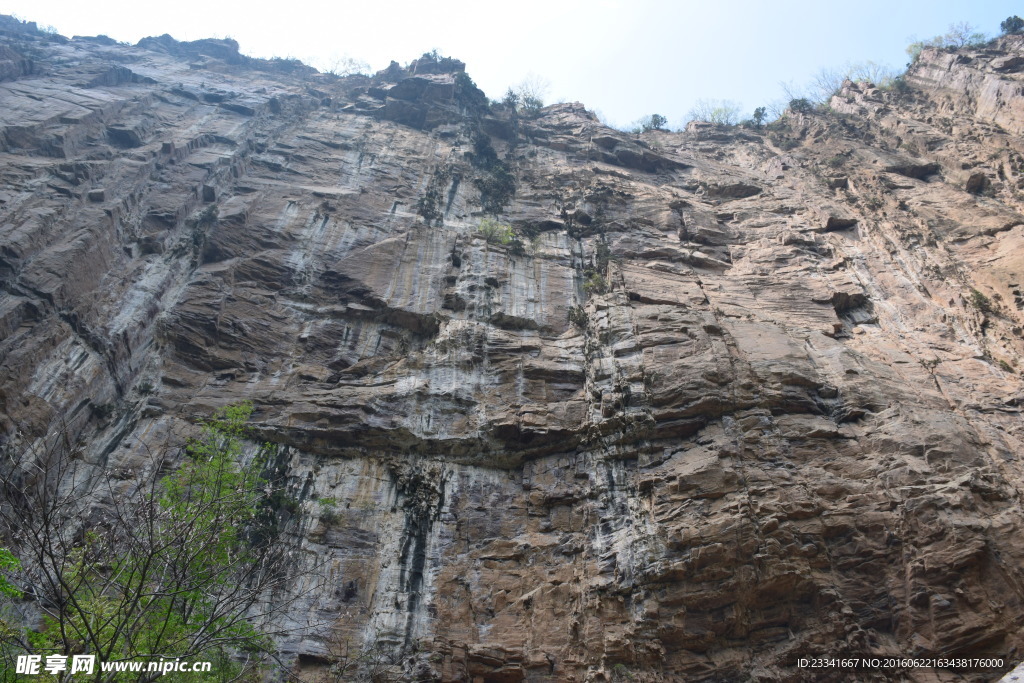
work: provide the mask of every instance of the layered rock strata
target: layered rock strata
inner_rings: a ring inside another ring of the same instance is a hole
[[[763,130],[692,124],[685,132],[630,135],[607,128],[579,104],[554,104],[530,119],[487,101],[456,60],[428,57],[366,77],[335,78],[289,62],[246,59],[232,41],[177,42],[166,36],[128,47],[103,38],[64,39],[8,19],[0,23],[0,427],[5,448],[27,452],[58,425],[78,439],[83,461],[98,468],[132,468],[218,406],[253,401],[256,437],[287,463],[295,504],[285,514],[302,540],[295,585],[328,584],[302,596],[289,617],[299,631],[281,650],[310,681],[356,650],[405,680],[557,681],[844,680],[845,673],[800,670],[798,658],[831,654],[1003,657],[1008,669],[1024,655],[1022,354],[1024,350],[1024,101],[1020,94],[1024,47],[1017,36],[971,52],[925,51],[897,90],[848,83],[826,113],[792,113]],[[878,670],[872,680],[992,680],[1000,671]],[[485,239],[478,227],[491,214],[518,231],[510,243]]]

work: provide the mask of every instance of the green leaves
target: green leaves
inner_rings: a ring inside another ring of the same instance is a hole
[[[478,228],[479,234],[489,243],[493,244],[508,245],[516,236],[515,232],[511,225],[507,224],[503,224],[491,218],[484,218],[481,222]]]
[[[0,595],[3,595],[14,598],[20,598],[22,595],[22,591],[8,581],[5,574],[16,572],[21,569],[21,563],[8,549],[0,547],[0,579]]]
[[[1024,31],[1024,19],[1016,15],[1014,15],[1009,17],[1000,24],[1000,29],[1003,34],[1017,34]]]
[[[144,660],[158,656],[217,661],[222,678],[242,672],[231,653],[268,651],[272,645],[263,627],[270,622],[266,596],[284,586],[286,553],[279,542],[276,514],[282,492],[266,475],[266,456],[274,447],[261,447],[257,456],[246,463],[245,437],[253,406],[247,402],[225,408],[203,423],[200,435],[186,445],[184,461],[163,478],[158,475],[171,463],[162,457],[127,487],[102,472],[93,491],[109,501],[89,514],[78,535],[66,528],[76,496],[60,497],[43,488],[38,500],[26,500],[26,506],[39,512],[22,522],[29,543],[13,550],[0,548],[0,598],[19,598],[22,594],[6,577],[24,578],[44,616],[33,630],[10,622],[0,622],[0,635],[7,657],[20,651],[41,654],[95,653],[100,661]],[[75,477],[69,459],[59,459],[51,485],[57,489]]]

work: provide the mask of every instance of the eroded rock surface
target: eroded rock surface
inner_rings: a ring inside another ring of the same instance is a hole
[[[253,400],[257,434],[289,461],[307,565],[325,571],[330,587],[305,596],[291,618],[322,626],[281,646],[311,679],[352,648],[387,654],[409,680],[562,681],[823,680],[796,665],[796,658],[829,654],[1004,657],[1008,668],[1024,655],[1022,353],[1024,349],[1024,111],[1021,38],[963,54],[926,51],[898,93],[850,83],[825,114],[792,114],[763,132],[694,125],[687,132],[628,135],[607,128],[578,104],[553,105],[531,120],[487,103],[456,60],[425,58],[369,77],[333,78],[293,63],[245,59],[232,41],[177,42],[166,36],[126,47],[101,38],[67,40],[6,20],[0,29],[0,427],[5,447],[25,450],[58,424],[80,438],[85,461],[101,468],[129,465],[220,405]],[[911,670],[878,672],[877,680],[989,680],[998,673]],[[488,212],[519,229],[516,245],[489,244],[476,230]]]

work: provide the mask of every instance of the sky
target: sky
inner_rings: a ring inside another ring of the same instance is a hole
[[[325,71],[347,57],[366,62],[374,72],[394,60],[404,64],[430,50],[465,61],[469,75],[493,99],[500,99],[506,90],[528,78],[548,83],[544,101],[579,101],[620,127],[654,113],[666,116],[671,127],[680,126],[699,100],[726,100],[736,103],[745,117],[756,107],[784,100],[782,82],[801,87],[821,70],[869,60],[902,70],[907,61],[905,47],[914,40],[945,33],[951,23],[966,21],[991,36],[998,33],[1001,20],[1024,11],[1024,3],[999,0],[862,0],[846,3],[798,0],[589,0],[363,1],[283,0],[279,2],[219,0],[176,0],[169,2],[50,0],[0,0],[0,12],[52,27],[65,36],[102,34],[133,44],[143,37],[167,33],[180,40],[232,37],[240,43],[241,53],[256,57],[294,57]]]

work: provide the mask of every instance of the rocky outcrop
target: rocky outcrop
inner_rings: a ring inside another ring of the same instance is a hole
[[[302,570],[325,577],[330,588],[303,595],[292,617],[299,634],[280,648],[312,680],[352,649],[386,657],[389,670],[410,680],[555,681],[822,680],[796,662],[818,654],[1003,657],[1008,668],[1023,656],[1024,561],[1021,502],[1024,216],[1017,37],[976,52],[925,51],[900,92],[849,83],[826,113],[792,114],[762,131],[707,127],[632,136],[608,129],[578,104],[553,105],[531,119],[487,102],[458,61],[429,56],[369,77],[334,78],[291,63],[245,59],[232,41],[177,42],[165,36],[131,46],[43,35],[15,22],[0,24],[0,431],[6,448],[24,451],[58,425],[80,440],[85,463],[119,467],[221,405],[253,400],[256,434],[288,457],[305,552]],[[990,680],[1001,671],[893,670],[874,671],[876,680]],[[477,228],[489,213],[518,230],[515,242],[488,241]]]

